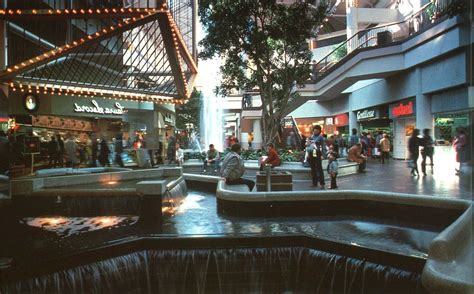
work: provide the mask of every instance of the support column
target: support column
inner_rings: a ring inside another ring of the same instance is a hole
[[[358,129],[358,125],[356,113],[354,111],[350,110],[349,111],[349,132],[350,136],[352,134],[352,130],[353,128]]]
[[[358,9],[355,7],[346,7],[346,21],[347,25],[346,26],[346,30],[347,40],[348,40],[358,32]],[[348,42],[347,47],[347,52],[349,53],[353,50],[355,49],[354,46],[353,42]]]
[[[261,123],[260,119],[255,119],[253,122],[253,131],[254,139],[253,144],[252,144],[254,149],[258,149],[262,147],[263,140],[262,136],[261,127]]]
[[[469,86],[468,89],[468,107],[470,108],[474,108],[474,86]]]
[[[421,131],[426,128],[431,129],[433,134],[433,116],[431,110],[431,102],[430,97],[429,95],[421,94],[421,93],[416,95],[416,128],[420,129],[420,131]]]
[[[423,94],[423,83],[422,70],[419,66],[415,70],[416,79],[418,87],[417,91],[416,100],[416,107],[415,111],[416,115],[416,127],[421,131],[426,128],[431,129],[434,135],[433,128],[433,117],[431,109],[431,102],[430,95]]]

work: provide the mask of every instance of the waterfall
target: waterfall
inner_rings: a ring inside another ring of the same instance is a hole
[[[200,60],[199,65],[199,75],[195,85],[201,92],[201,100],[200,129],[201,138],[204,145],[203,149],[208,151],[209,144],[214,144],[216,149],[222,152],[224,147],[223,114],[224,98],[216,95],[215,91],[220,82],[221,77],[220,70],[221,61],[217,57],[209,60]],[[198,39],[201,40],[204,36],[205,33],[201,25],[197,25],[197,31]]]
[[[167,190],[163,196],[162,204],[163,206],[163,214],[175,214],[181,204],[187,195],[187,188],[185,180],[182,178],[177,181],[174,185]]]
[[[201,98],[202,106],[200,118],[201,120],[201,134],[204,144],[204,150],[208,150],[209,144],[214,144],[215,148],[220,151],[223,151],[223,143],[224,139],[223,128],[223,108],[224,100],[222,97],[218,97],[214,92],[216,84],[215,83],[211,83],[201,88]],[[218,73],[214,73],[211,77],[216,77]]]
[[[426,293],[420,282],[420,273],[397,269],[392,267],[303,247],[279,247],[275,248],[237,248],[215,249],[175,249],[138,251],[125,255],[67,269],[21,281],[0,284],[0,293],[235,293],[237,288],[240,293],[394,293]]]

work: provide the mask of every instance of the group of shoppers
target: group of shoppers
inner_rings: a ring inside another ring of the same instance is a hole
[[[408,163],[411,170],[410,172],[412,176],[419,176],[418,160],[421,153],[422,158],[421,167],[423,175],[426,176],[427,159],[430,158],[430,165],[434,167],[433,159],[435,142],[434,141],[430,134],[430,129],[424,129],[422,138],[420,136],[420,129],[414,129],[408,143],[409,159]],[[467,162],[468,153],[467,146],[466,133],[463,128],[456,128],[456,135],[453,140],[452,145],[456,155],[456,163],[455,172],[458,176],[462,171],[461,167],[463,162]]]
[[[422,157],[422,161],[421,166],[423,175],[426,176],[426,166],[427,158],[431,159],[430,160],[430,165],[434,166],[433,160],[434,150],[434,141],[430,134],[430,129],[424,129],[422,138],[420,135],[420,129],[414,129],[408,141],[409,161],[408,163],[411,170],[410,172],[412,176],[419,176],[418,163],[419,156],[421,152]]]
[[[66,140],[64,141],[60,134],[56,134],[58,135],[53,135],[48,143],[47,148],[49,163],[49,168],[64,167],[76,167],[80,162],[80,157],[78,157],[79,146],[78,146],[73,135],[69,134],[66,136]]]

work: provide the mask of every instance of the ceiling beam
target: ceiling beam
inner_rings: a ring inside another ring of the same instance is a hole
[[[172,27],[169,21],[169,18],[167,14],[158,14],[158,21],[161,33],[163,37],[163,42],[169,59],[168,59],[174,78],[176,88],[178,93],[182,98],[186,98],[188,91],[185,85],[185,80],[182,68],[180,62],[180,56],[178,48],[178,42],[174,40],[173,36]]]
[[[32,10],[10,9],[6,9],[0,10],[0,19],[7,20],[50,20],[73,19],[102,19],[107,18],[118,19],[138,17],[143,14],[147,14],[149,12],[156,12],[161,9],[156,8],[92,8],[88,9],[44,9]]]
[[[41,65],[46,64],[61,57],[71,53],[76,53],[82,48],[91,44],[96,43],[121,33],[140,26],[155,20],[160,16],[166,18],[166,10],[161,11],[151,12],[147,15],[142,15],[139,17],[129,20],[125,20],[116,25],[111,28],[104,29],[74,42],[41,54],[28,60],[15,65],[11,65],[7,69],[0,72],[0,81],[8,81],[14,77],[22,73],[30,70]]]

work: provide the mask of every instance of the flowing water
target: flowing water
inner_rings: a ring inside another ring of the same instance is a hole
[[[425,293],[420,283],[420,275],[386,266],[306,248],[296,247],[291,248],[282,247],[276,248],[203,249],[191,250],[145,250],[53,273],[0,288],[2,293],[165,293],[280,293],[285,292],[310,293]]]
[[[0,283],[0,293],[124,293],[198,293],[287,292],[307,293],[422,293],[419,272],[413,273],[387,266],[308,248],[295,247],[255,248],[240,248],[237,242],[234,247],[225,249],[212,247],[212,241],[207,249],[160,250],[137,248],[114,258],[106,259],[96,254],[89,264],[81,260],[73,261],[77,266],[48,274],[38,267],[43,274],[15,283]],[[358,247],[365,247],[422,258],[426,256],[429,243],[440,232],[415,224],[408,226],[391,221],[366,219],[362,217],[233,217],[221,215],[217,212],[214,193],[192,191],[188,194],[185,181],[178,181],[170,186],[163,200],[163,224],[159,231],[142,231],[137,216],[95,217],[66,217],[24,218],[8,234],[27,234],[20,240],[7,240],[7,250],[3,250],[3,256],[8,256],[18,264],[28,265],[30,260],[37,260],[39,255],[46,260],[89,248],[95,248],[138,237],[155,236],[196,237],[201,236],[263,236],[302,235],[329,240]]]
[[[186,183],[182,178],[181,180],[168,190],[166,192],[163,197],[162,203],[163,207],[162,212],[163,210],[164,215],[171,215],[175,214],[186,197],[188,195]]]
[[[223,131],[224,123],[223,118],[224,98],[216,95],[215,91],[220,78],[219,69],[219,61],[212,59],[214,60],[205,60],[200,62],[200,68],[205,69],[206,73],[201,73],[199,82],[200,84],[202,108],[200,117],[201,139],[204,145],[203,149],[207,151],[209,144],[214,144],[215,148],[220,151],[223,151],[224,132]]]

